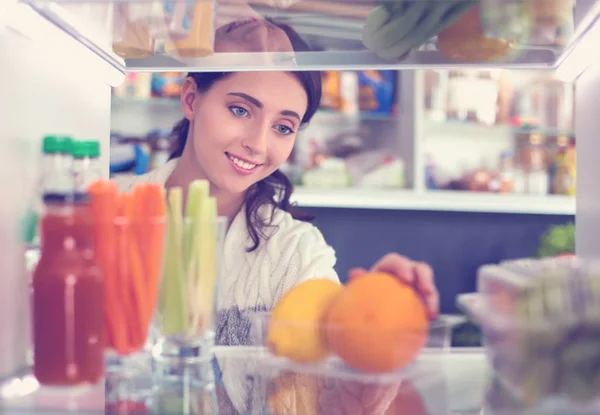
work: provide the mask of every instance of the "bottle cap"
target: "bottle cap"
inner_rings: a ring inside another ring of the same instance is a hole
[[[71,154],[72,152],[73,141],[71,137],[67,136],[61,136],[63,137],[58,137],[59,143],[59,151],[63,154]]]
[[[44,155],[45,154],[54,154],[59,152],[59,141],[57,137],[53,135],[48,135],[43,138],[43,143],[42,147]]]
[[[100,145],[98,141],[92,140],[88,142],[89,152],[89,156],[92,158],[98,158],[100,155]]]
[[[72,144],[72,154],[73,158],[84,158],[89,156],[89,146],[87,142],[83,141],[73,141]]]

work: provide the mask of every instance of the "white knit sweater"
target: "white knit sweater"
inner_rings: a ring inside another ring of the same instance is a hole
[[[250,253],[245,249],[250,246],[251,240],[247,230],[244,210],[242,209],[233,220],[225,238],[222,269],[217,305],[216,343],[220,345],[249,345],[254,343],[249,316],[254,312],[269,311],[282,294],[297,284],[308,279],[318,277],[340,281],[334,269],[336,258],[334,250],[327,244],[319,230],[311,224],[293,219],[289,213],[276,209],[272,222],[275,226],[269,229],[267,238],[261,240],[258,248]],[[239,411],[244,411],[250,396],[243,368],[235,367],[220,361],[219,363],[223,378],[223,383],[234,406]],[[141,176],[128,176],[115,179],[121,191],[130,190],[135,183],[149,182],[164,185],[176,166],[177,159],[170,161],[163,167]],[[266,214],[268,210],[262,209],[260,214]]]

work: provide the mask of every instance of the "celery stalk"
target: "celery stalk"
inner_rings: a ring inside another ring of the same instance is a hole
[[[198,245],[198,224],[201,219],[201,209],[205,199],[209,198],[209,183],[205,180],[196,180],[190,184],[188,191],[188,201],[186,207],[187,231],[186,239],[184,243],[187,250],[186,270],[189,301],[190,306],[189,309],[190,314],[189,317],[191,323],[188,327],[188,336],[195,336],[198,327],[192,323],[197,312],[197,301],[194,295],[197,282],[196,277],[198,266],[200,259],[196,254]]]
[[[182,261],[182,222],[181,218],[182,208],[182,188],[173,188],[169,191],[168,198],[168,232],[167,245],[165,259],[165,267],[164,276],[162,280],[161,299],[162,331],[168,335],[181,333],[187,331],[188,319],[188,300],[185,294],[186,287]]]
[[[210,197],[205,199],[201,205],[199,225],[196,236],[198,240],[197,250],[198,264],[194,297],[197,306],[192,327],[199,327],[201,331],[206,330],[213,316],[214,301],[217,273],[217,251],[216,247],[217,229],[217,208],[216,199]]]
[[[205,180],[196,180],[189,184],[186,205],[185,218],[194,218],[197,214],[199,206],[204,198],[208,197],[209,193],[209,183]],[[184,238],[183,242],[184,256],[183,260],[185,265],[189,265],[193,239],[194,239],[193,225],[190,226],[189,220],[184,227]]]

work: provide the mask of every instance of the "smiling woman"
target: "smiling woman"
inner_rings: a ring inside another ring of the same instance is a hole
[[[271,224],[272,215],[258,214],[267,207],[276,208],[291,214],[294,219],[310,219],[294,209],[289,203],[292,187],[287,177],[277,169],[290,156],[299,127],[309,122],[319,105],[321,93],[321,76],[319,72],[246,72],[242,73],[190,73],[182,88],[181,103],[185,117],[175,128],[179,146],[170,158],[179,160],[165,186],[185,185],[193,178],[206,178],[211,184],[211,192],[219,200],[219,213],[232,218],[243,204],[245,208],[246,226],[252,243],[247,249],[254,251],[266,236],[265,231]]]

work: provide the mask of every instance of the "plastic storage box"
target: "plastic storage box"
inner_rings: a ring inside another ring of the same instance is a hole
[[[294,414],[375,413],[406,413],[438,415],[448,414],[447,389],[444,378],[440,376],[441,362],[450,349],[452,327],[466,320],[459,316],[442,316],[431,324],[428,344],[408,366],[394,372],[371,374],[352,369],[336,356],[329,357],[317,363],[298,363],[286,358],[272,355],[264,345],[268,329],[269,313],[254,313],[251,317],[251,336],[255,346],[235,349],[229,348],[217,348],[216,354],[219,365],[223,373],[223,384],[231,391],[235,391],[231,397],[233,407],[241,413],[252,413],[268,415]],[[389,404],[392,408],[384,412]],[[300,337],[294,341],[302,342]]]
[[[523,402],[533,404],[550,397],[561,397],[573,404],[573,414],[577,407],[586,408],[598,399],[600,388],[600,264],[595,261],[587,261],[574,258],[508,261],[499,265],[489,265],[481,267],[478,274],[478,293],[461,295],[458,300],[459,304],[481,327],[487,354],[491,364],[501,380]]]

